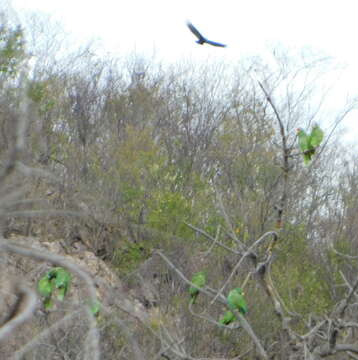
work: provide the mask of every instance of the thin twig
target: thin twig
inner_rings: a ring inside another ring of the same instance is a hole
[[[261,343],[255,334],[250,325],[244,317],[236,310],[232,310],[239,321],[243,328],[254,342],[258,350],[260,358],[266,360],[269,358]],[[192,286],[196,286],[186,278],[176,267],[160,250],[156,250],[154,253],[159,255],[173,270],[177,272],[177,273],[184,281]],[[221,294],[217,295],[217,294],[213,297],[217,297],[217,301],[224,303],[227,307],[227,302],[225,298]],[[199,291],[211,297],[214,296],[210,292],[205,289],[207,288],[198,288]],[[263,241],[261,238],[259,240]]]
[[[185,282],[189,285],[194,287],[198,287],[184,276],[184,275],[167,257],[159,250],[155,250],[154,253],[159,255],[179,276]],[[217,293],[215,291],[215,295],[210,291],[208,287],[203,287],[205,288],[198,288],[199,291],[205,294],[210,297],[214,297]],[[227,304],[226,300],[222,295],[220,296],[219,296],[217,300],[223,304]]]
[[[95,319],[91,311],[91,305],[96,303],[96,292],[93,280],[87,273],[74,264],[70,262],[64,257],[40,250],[31,248],[26,248],[8,241],[0,236],[0,249],[37,260],[50,262],[55,265],[61,266],[76,274],[86,283],[89,297],[89,304],[85,306],[86,310],[87,318],[90,327],[89,331],[90,337],[90,342],[88,348],[88,352],[91,356],[87,359],[99,360],[100,356],[99,347],[99,335]]]
[[[201,234],[205,237],[214,242],[219,246],[233,253],[238,255],[242,255],[242,252],[240,252],[229,247],[217,240],[215,242],[215,238],[203,230],[189,223],[184,222],[185,226],[186,225],[195,231]]]
[[[236,242],[238,245],[240,250],[244,252],[245,246],[237,237],[230,220],[228,215],[226,211],[223,203],[221,194],[216,187],[214,183],[214,188],[217,198],[219,207],[224,217],[226,223],[230,231],[230,233],[232,237]]]
[[[217,228],[216,234],[215,238],[213,242],[209,248],[203,255],[203,257],[207,257],[210,254],[217,243],[219,238],[221,227],[220,223],[219,226]]]
[[[85,309],[81,309],[75,311],[68,314],[63,318],[54,323],[53,325],[49,327],[44,330],[21,348],[20,350],[16,351],[11,359],[16,360],[20,360],[26,352],[30,351],[33,348],[40,343],[41,340],[45,338],[51,333],[55,331],[64,325],[64,324],[69,323],[72,318],[81,314],[84,310]]]
[[[218,293],[214,298],[211,303],[212,304],[216,301],[217,297],[221,295],[223,292],[225,288],[229,283],[236,272],[243,262],[245,258],[251,255],[254,248],[258,246],[270,235],[277,236],[277,232],[267,232],[254,242],[243,255],[235,266],[231,273]]]
[[[17,284],[15,287],[18,300],[14,306],[8,319],[4,319],[6,323],[0,328],[0,339],[4,339],[13,332],[23,323],[29,319],[32,315],[36,307],[36,303],[37,299],[36,293],[31,289],[22,284]]]

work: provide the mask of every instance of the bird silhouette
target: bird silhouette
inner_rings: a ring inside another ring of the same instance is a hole
[[[201,45],[205,44],[205,43],[213,46],[220,47],[226,47],[226,45],[221,43],[216,42],[209,40],[202,35],[194,26],[192,23],[188,22],[187,21],[187,25],[190,30],[198,39],[196,42]]]

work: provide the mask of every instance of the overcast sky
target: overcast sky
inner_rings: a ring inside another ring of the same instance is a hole
[[[168,62],[174,62],[180,59],[221,59],[235,63],[248,56],[265,56],[270,45],[281,44],[292,49],[310,48],[336,58],[337,62],[347,66],[344,76],[336,86],[343,100],[347,94],[358,95],[358,44],[357,40],[358,26],[358,0],[244,0],[125,0],[12,0],[10,2],[15,10],[41,11],[52,15],[63,23],[65,30],[69,31],[76,39],[85,40],[91,38],[100,39],[105,49],[119,56],[135,51],[139,54],[149,56],[155,52],[156,58]],[[185,27],[185,20],[190,20],[206,36],[212,40],[225,43],[229,46],[225,49],[197,45],[193,36]],[[358,114],[345,119],[345,125],[351,129],[349,139],[358,142]]]

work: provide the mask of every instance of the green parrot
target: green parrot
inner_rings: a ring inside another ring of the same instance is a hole
[[[317,124],[315,125],[314,125],[311,133],[310,140],[311,145],[315,147],[316,148],[320,145],[323,139],[324,135],[323,131],[320,128]]]
[[[56,267],[49,271],[47,276],[49,280],[54,282],[56,288],[58,288],[58,296],[57,296],[60,301],[64,301],[63,300],[69,288],[71,280],[71,275],[68,271],[63,268],[59,267]]]
[[[227,311],[222,317],[219,322],[219,323],[224,325],[228,325],[237,319],[233,312],[229,311]]]
[[[191,282],[197,286],[192,286],[189,288],[189,292],[191,297],[190,303],[193,304],[194,304],[200,292],[198,288],[202,288],[205,286],[206,282],[206,274],[204,271],[200,271],[200,272],[195,273],[192,278]]]
[[[297,131],[298,138],[300,149],[303,155],[304,161],[304,162],[307,166],[312,159],[312,157],[315,153],[316,149],[321,143],[323,139],[324,134],[323,132],[318,125],[314,125],[310,135],[307,135],[305,131],[300,128]]]
[[[231,309],[235,309],[239,311],[242,315],[246,314],[248,310],[246,302],[244,298],[244,294],[241,288],[237,287],[239,288],[235,288],[229,292],[227,299],[228,304]]]

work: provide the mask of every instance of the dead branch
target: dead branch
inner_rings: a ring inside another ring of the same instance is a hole
[[[253,253],[253,250],[258,246],[270,235],[271,235],[276,238],[277,234],[276,232],[268,232],[263,235],[257,240],[247,249],[238,262],[235,266],[231,273],[222,287],[219,291],[217,295],[212,301],[212,303],[215,302],[216,298],[221,295],[225,288],[231,280],[234,275],[245,259],[247,257],[252,257]]]
[[[84,312],[84,308],[79,310],[75,311],[68,314],[63,318],[44,330],[21,348],[21,349],[15,352],[12,358],[12,360],[21,360],[24,355],[24,354],[32,349],[36,346],[51,333],[55,331],[63,326],[67,326],[67,324],[71,322],[75,316],[77,316],[82,315],[80,314]]]
[[[3,324],[0,328],[0,340],[2,340],[15,331],[15,329],[30,318],[35,310],[37,298],[36,294],[33,290],[22,284],[19,283],[14,285],[14,288],[17,299],[6,318],[4,319]]]
[[[184,222],[184,224],[205,237],[219,246],[233,253],[238,255],[242,255],[242,253],[236,250],[229,247],[217,240],[209,234],[202,229],[199,228],[189,223]]]
[[[268,356],[261,343],[255,334],[251,327],[247,321],[238,311],[235,310],[233,311],[243,328],[247,333],[255,344],[258,350],[261,359],[268,360]],[[175,271],[176,271],[179,276],[188,284],[192,286],[196,286],[186,278],[176,267],[160,250],[156,250],[153,254],[157,254]],[[204,288],[199,288],[199,291],[205,294],[210,297],[216,297],[217,301],[221,302],[227,306],[227,302],[223,295],[219,294],[211,294],[211,292],[207,291],[208,286]]]
[[[89,333],[90,342],[88,347],[89,355],[88,359],[99,360],[100,356],[99,345],[99,336],[96,321],[91,311],[91,304],[95,304],[97,302],[96,297],[96,292],[93,280],[87,273],[74,264],[69,262],[68,260],[61,256],[31,248],[26,248],[9,242],[0,236],[0,247],[3,251],[10,252],[23,256],[29,257],[36,260],[50,262],[55,265],[63,267],[75,274],[85,282],[87,286],[89,300],[89,304],[85,305],[87,318],[90,326]]]

